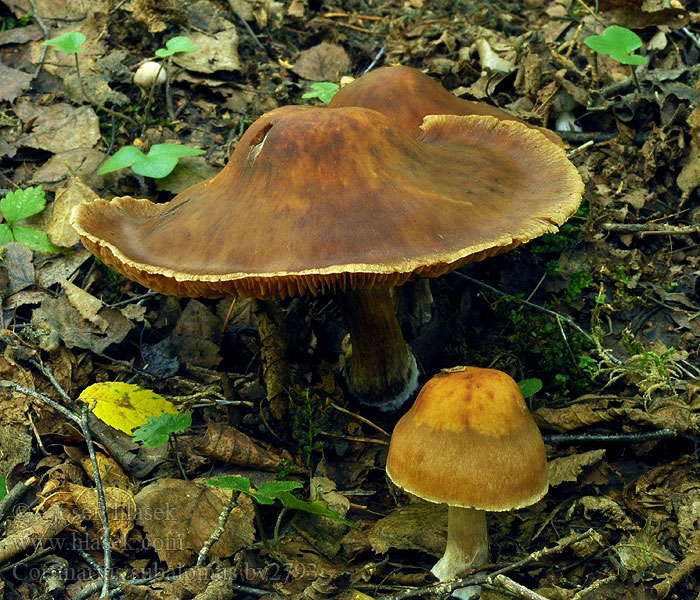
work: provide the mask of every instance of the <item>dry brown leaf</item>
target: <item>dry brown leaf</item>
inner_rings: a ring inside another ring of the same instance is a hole
[[[171,568],[190,564],[215,529],[219,515],[231,497],[231,492],[200,483],[164,478],[147,486],[136,495],[137,523],[144,528],[147,539],[158,555]],[[227,557],[252,543],[256,535],[253,523],[254,514],[251,500],[248,496],[241,494],[227,521],[222,537],[211,547],[211,555],[219,557]]]
[[[31,403],[31,398],[21,393],[10,391],[4,388],[0,388],[0,413],[3,425],[18,425],[25,426],[27,422],[25,412]],[[0,354],[0,379],[9,380],[21,386],[33,389],[34,383],[31,373],[10,359]]]
[[[270,472],[278,472],[283,460],[293,465],[292,457],[286,452],[280,455],[265,449],[251,438],[242,432],[228,425],[219,423],[210,423],[206,432],[194,441],[193,445],[194,451],[198,454],[242,467],[252,468]]]
[[[591,451],[553,459],[548,463],[549,469],[549,479],[551,487],[555,487],[565,482],[577,482],[586,469],[593,467],[602,461],[605,455],[605,449],[600,449]]]
[[[387,516],[379,520],[369,532],[368,537],[375,552],[382,554],[392,548],[406,550],[417,550],[431,554],[438,557],[444,553],[446,541],[447,523],[447,507],[443,505],[419,501],[396,509]]]
[[[0,100],[10,102],[12,102],[26,90],[29,89],[32,78],[32,75],[23,71],[8,67],[0,61],[0,80],[4,81],[0,89]]]
[[[105,486],[114,487],[128,491],[133,491],[133,486],[129,478],[120,465],[110,456],[105,455],[100,452],[96,452],[96,457],[102,483]],[[92,461],[90,457],[78,448],[74,447],[66,447],[65,451],[71,458],[81,464],[81,465],[89,477],[94,480],[94,471]]]
[[[43,543],[56,537],[69,525],[62,507],[58,504],[41,514],[25,513],[14,518],[3,539],[0,539],[0,564],[5,564],[14,557],[30,549],[35,550],[41,547]]]
[[[65,103],[59,103],[43,106],[33,103],[26,102],[15,105],[14,111],[24,123],[32,122],[31,132],[18,140],[18,145],[41,149],[54,153],[71,150],[79,147],[92,146],[100,140],[99,121],[97,116],[91,106],[82,106],[77,108]]]
[[[46,297],[38,309],[34,310],[32,317],[32,325],[39,335],[39,342],[42,348],[51,351],[57,348],[61,339],[69,348],[76,347],[85,348],[101,354],[110,344],[121,342],[126,336],[133,326],[122,314],[118,309],[104,307],[99,311],[98,318],[107,320],[108,325],[104,331],[90,325],[67,299],[64,294],[56,298]]]
[[[60,281],[61,286],[64,290],[71,305],[77,310],[81,317],[96,326],[104,334],[109,326],[109,322],[98,314],[103,307],[103,302],[99,299],[72,283],[64,279]]]
[[[338,81],[342,74],[346,74],[350,66],[350,58],[344,49],[339,45],[326,42],[321,43],[301,52],[292,70],[300,76],[306,79],[314,81]]]
[[[99,196],[78,177],[72,177],[65,186],[57,189],[54,203],[52,207],[51,220],[47,232],[52,243],[57,246],[68,247],[78,243],[80,239],[77,233],[70,224],[71,212],[75,206],[88,203]]]
[[[173,62],[179,66],[198,73],[214,73],[218,71],[238,71],[241,65],[238,53],[238,36],[234,26],[212,35],[194,32],[185,33],[181,35],[187,35],[197,48],[197,52],[184,52],[173,55]]]
[[[71,526],[77,531],[85,533],[96,541],[101,540],[102,530],[101,510],[99,502],[97,489],[70,483],[65,483],[58,490],[47,497],[42,505],[44,509],[57,503],[61,505]],[[110,532],[110,538],[113,548],[120,551],[126,548],[128,535],[133,527],[136,514],[136,504],[133,496],[130,492],[113,487],[105,486],[104,493]],[[86,520],[91,524],[90,530],[86,526]],[[92,545],[92,539],[85,542]]]

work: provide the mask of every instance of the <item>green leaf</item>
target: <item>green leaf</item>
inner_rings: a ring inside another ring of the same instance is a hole
[[[626,28],[612,25],[608,27],[604,30],[602,35],[597,35],[589,36],[583,42],[593,50],[602,54],[606,54],[615,60],[623,64],[634,65],[646,64],[646,58],[638,55],[633,55],[630,53],[641,47],[642,41],[640,37],[632,31]]]
[[[133,171],[138,174],[147,177],[158,178],[162,178],[170,174],[178,162],[178,158],[165,155],[148,155],[144,156],[134,163],[132,166]]]
[[[22,189],[9,192],[0,202],[0,209],[5,219],[9,224],[13,224],[17,222],[40,212],[45,208],[46,202],[45,194],[40,184],[39,186]]]
[[[150,149],[148,156],[155,157],[165,156],[177,158],[189,156],[197,156],[205,153],[204,150],[194,148],[182,145],[170,144],[156,144]]]
[[[99,175],[105,174],[114,171],[131,166],[141,158],[145,156],[140,150],[133,146],[125,146],[119,150],[113,155],[102,165],[98,171]]]
[[[285,507],[292,509],[299,510],[309,513],[323,516],[342,523],[352,528],[357,527],[342,517],[337,513],[329,509],[323,502],[319,500],[312,502],[307,502],[299,499],[288,492],[279,492],[277,496]]]
[[[45,253],[59,253],[60,249],[54,246],[50,241],[46,232],[39,230],[21,226],[13,226],[12,230],[16,241],[25,245],[35,251]]]
[[[204,154],[203,150],[181,145],[167,144],[157,144],[152,147],[147,155],[141,157],[131,165],[134,172],[140,175],[155,178],[161,178],[170,174],[177,164],[180,157],[187,156],[194,156]]]
[[[166,49],[163,48],[156,50],[155,55],[161,57],[167,57],[180,52],[193,52],[197,51],[197,47],[193,44],[189,38],[185,36],[177,36],[166,41]]]
[[[1,500],[6,496],[8,492],[6,483],[6,479],[4,477],[0,477],[0,500]]]
[[[58,37],[45,41],[42,45],[55,46],[60,51],[67,53],[77,53],[81,52],[85,49],[81,47],[86,40],[85,35],[79,32],[75,32],[68,32]]]
[[[301,96],[305,99],[310,98],[318,98],[326,104],[329,104],[332,99],[339,89],[339,85],[332,82],[317,82],[311,84],[310,89],[312,90]]]
[[[185,430],[190,427],[192,423],[192,417],[188,414],[176,414],[164,413],[158,416],[148,418],[148,422],[134,431],[134,441],[142,441],[146,447],[155,447],[160,446],[168,442],[169,434]]]
[[[251,490],[250,480],[248,478],[241,476],[220,476],[206,479],[206,484],[224,489],[230,489],[250,494]]]
[[[12,228],[7,224],[0,224],[0,245],[3,245],[12,242],[16,241],[14,236],[12,232]]]
[[[542,389],[543,386],[542,381],[537,378],[521,380],[518,384],[525,399],[532,396]]]
[[[255,494],[256,498],[261,497],[266,497],[273,500],[282,492],[286,492],[303,487],[302,483],[291,481],[283,481],[274,481],[262,483],[258,488]]]

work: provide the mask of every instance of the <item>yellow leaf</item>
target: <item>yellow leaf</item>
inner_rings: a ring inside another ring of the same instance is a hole
[[[137,385],[118,382],[95,383],[88,387],[81,393],[79,400],[91,405],[96,402],[93,412],[101,420],[112,427],[131,435],[133,429],[146,424],[149,417],[158,416],[164,413],[178,414],[176,407],[160,395],[151,390],[143,388]]]

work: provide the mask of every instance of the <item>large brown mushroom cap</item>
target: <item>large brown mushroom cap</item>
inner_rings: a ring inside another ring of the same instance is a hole
[[[519,387],[511,377],[501,371],[471,367],[457,367],[443,372],[430,379],[422,389],[412,407],[398,422],[392,434],[386,470],[392,481],[405,490],[429,501],[460,507],[492,511],[504,511],[531,505],[543,497],[548,488],[548,473],[545,449],[542,437],[526,405]]]
[[[185,190],[166,205],[124,197],[77,206],[71,221],[86,246],[108,265],[152,289],[169,295],[219,297],[230,295],[267,297],[336,288],[402,284],[414,275],[437,276],[466,263],[502,252],[557,228],[578,208],[583,188],[580,177],[561,149],[537,132],[513,121],[500,121],[492,117],[431,116],[425,120],[419,140],[376,111],[358,108],[283,107],[263,115],[244,134],[227,166],[217,176]]]
[[[482,102],[468,101],[455,96],[430,77],[418,70],[407,66],[397,65],[373,70],[338,90],[328,106],[332,108],[354,106],[374,109],[387,115],[403,128],[417,134],[425,116],[436,114],[491,116],[503,120],[523,121],[501,109]],[[561,138],[553,132],[544,128],[528,125],[542,133],[552,141],[561,146]]]

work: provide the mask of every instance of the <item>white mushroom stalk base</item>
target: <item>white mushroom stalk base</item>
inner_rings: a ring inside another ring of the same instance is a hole
[[[450,506],[448,512],[448,536],[445,554],[435,565],[431,571],[440,581],[452,579],[467,569],[480,566],[488,561],[489,557],[487,524],[485,512],[477,509],[456,507]],[[481,586],[468,586],[453,591],[453,596],[465,600],[471,598],[476,594],[480,594]]]

